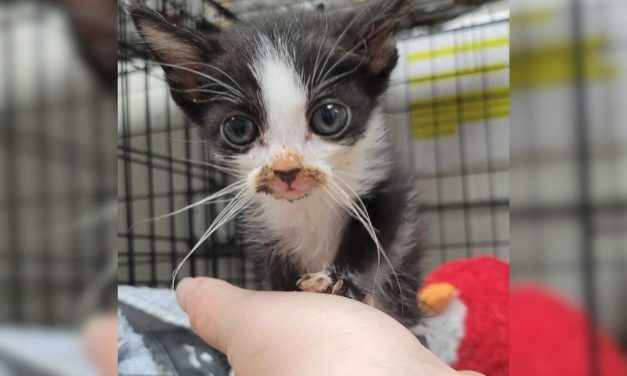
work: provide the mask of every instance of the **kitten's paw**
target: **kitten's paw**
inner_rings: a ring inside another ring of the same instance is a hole
[[[297,290],[308,292],[324,293],[343,296],[373,306],[374,302],[372,295],[368,293],[363,289],[347,275],[341,275],[335,272],[327,270],[314,273],[303,274],[296,284]]]
[[[296,282],[296,286],[299,290],[307,292],[326,293],[331,293],[334,282],[329,273],[325,271],[314,273],[309,273],[302,275],[300,279]]]

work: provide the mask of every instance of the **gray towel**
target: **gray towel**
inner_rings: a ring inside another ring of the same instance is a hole
[[[174,292],[168,289],[157,289],[142,287],[118,286],[119,317],[118,332],[119,340],[118,358],[119,364],[118,373],[122,376],[182,375],[187,376],[226,376],[229,372],[229,366],[224,355],[209,346],[191,331],[186,313],[176,303]]]
[[[148,349],[144,343],[142,336],[136,333],[130,325],[120,310],[118,310],[118,371],[119,375],[137,375],[141,374],[152,375],[158,375],[157,365]]]

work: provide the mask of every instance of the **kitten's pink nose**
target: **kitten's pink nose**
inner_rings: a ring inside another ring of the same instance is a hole
[[[295,181],[303,167],[301,155],[291,150],[283,149],[274,156],[272,166],[272,170],[275,176],[290,186],[292,182]]]
[[[301,170],[301,168],[292,168],[292,169],[285,171],[277,170],[273,170],[274,174],[281,180],[289,185],[295,180],[298,174]]]

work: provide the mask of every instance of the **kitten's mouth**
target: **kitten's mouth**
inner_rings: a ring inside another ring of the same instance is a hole
[[[274,198],[279,199],[291,201],[299,200],[304,198],[310,195],[312,188],[307,185],[302,183],[296,182],[292,184],[287,184],[283,182],[279,182],[274,184],[273,188],[271,193]]]
[[[273,179],[267,184],[257,184],[256,192],[268,194],[279,200],[296,201],[308,197],[317,186],[317,184],[312,185],[310,182],[306,182],[302,180],[296,181],[289,183],[284,182],[277,179]]]

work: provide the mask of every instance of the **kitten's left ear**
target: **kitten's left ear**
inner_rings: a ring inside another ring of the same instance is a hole
[[[356,8],[343,16],[344,22],[342,27],[348,27],[348,33],[354,45],[363,45],[359,49],[366,57],[369,70],[373,75],[389,74],[395,66],[398,58],[395,34],[398,26],[403,17],[408,14],[409,1],[405,0],[374,0],[365,5]]]

